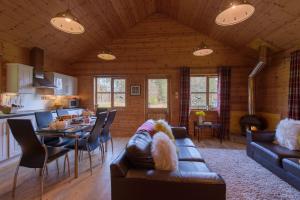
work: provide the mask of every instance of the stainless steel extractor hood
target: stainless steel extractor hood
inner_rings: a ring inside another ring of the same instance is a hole
[[[53,82],[47,79],[44,75],[44,69],[43,71],[44,63],[44,53],[43,49],[37,48],[39,47],[35,47],[31,49],[30,54],[30,64],[34,67],[33,86],[36,88],[56,88],[56,87]]]

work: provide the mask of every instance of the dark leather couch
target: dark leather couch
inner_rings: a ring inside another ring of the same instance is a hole
[[[127,151],[125,150],[110,164],[111,175],[111,190],[112,200],[160,200],[173,199],[171,200],[194,199],[205,199],[222,200],[226,199],[226,186],[224,181],[220,175],[211,171],[206,165],[200,153],[188,136],[186,129],[181,127],[172,129],[174,135],[176,139],[176,144],[178,149],[179,165],[178,170],[173,172],[154,170],[156,169],[146,169],[133,166],[128,158]],[[139,142],[144,149],[145,143],[141,141],[141,136],[135,142]],[[128,145],[133,142],[129,141]]]
[[[247,132],[247,155],[252,158],[265,167],[274,173],[279,177],[300,191],[300,165],[299,161],[300,157],[300,151],[293,151],[286,148],[278,145],[274,143],[275,137],[275,132]]]

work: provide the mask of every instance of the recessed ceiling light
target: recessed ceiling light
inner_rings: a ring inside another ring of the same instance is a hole
[[[234,25],[244,21],[250,17],[252,16],[255,11],[255,7],[246,1],[244,0],[236,0],[231,3],[230,3],[228,7],[218,14],[218,15],[215,20],[215,23],[221,26],[225,26]]]
[[[207,46],[203,41],[201,44],[201,45],[194,50],[193,53],[194,56],[206,56],[211,54],[212,52],[213,54],[213,50]]]

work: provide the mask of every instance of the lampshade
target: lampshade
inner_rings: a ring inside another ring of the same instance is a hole
[[[213,51],[213,50],[209,48],[206,44],[202,42],[201,45],[194,50],[193,53],[194,56],[206,56],[214,52]]]
[[[74,34],[81,34],[85,31],[84,27],[78,20],[71,12],[68,8],[66,11],[58,13],[58,14],[50,20],[51,24],[57,29],[67,33]]]
[[[215,20],[215,23],[221,26],[227,26],[237,24],[244,21],[250,17],[252,16],[255,11],[255,7],[246,1],[244,0],[233,0],[226,9],[219,13]]]
[[[116,58],[116,56],[112,54],[112,52],[108,50],[104,50],[98,54],[97,57],[103,60],[108,60],[106,61],[115,60]]]

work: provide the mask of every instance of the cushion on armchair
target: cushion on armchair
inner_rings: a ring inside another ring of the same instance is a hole
[[[277,127],[276,132],[276,139],[280,146],[286,147],[287,148],[291,150],[300,150],[300,121],[291,119],[283,119],[285,120],[281,120]]]

